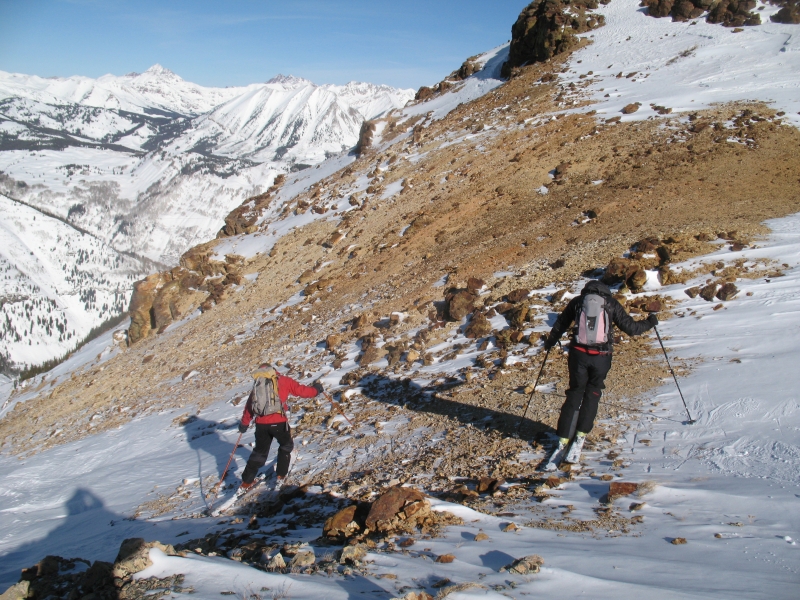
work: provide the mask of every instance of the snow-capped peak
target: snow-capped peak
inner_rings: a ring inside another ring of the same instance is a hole
[[[278,74],[266,82],[268,84],[280,85],[285,89],[295,89],[306,86],[315,84],[309,80],[291,75]]]
[[[156,75],[174,75],[174,73],[168,69],[164,67],[158,63],[156,63],[146,70],[145,73]]]

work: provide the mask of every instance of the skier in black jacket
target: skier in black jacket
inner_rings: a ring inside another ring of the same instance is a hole
[[[572,299],[557,319],[543,346],[549,351],[569,327],[574,324],[568,359],[569,375],[569,387],[566,391],[566,399],[562,407],[557,427],[558,447],[543,468],[548,471],[555,470],[564,457],[567,446],[574,435],[574,440],[566,457],[566,463],[578,463],[585,438],[592,429],[596,417],[605,379],[611,367],[612,360],[613,324],[631,337],[647,332],[658,324],[657,317],[652,313],[646,320],[635,321],[612,295],[610,289],[600,281],[589,281],[579,295]],[[597,318],[587,317],[592,305],[601,307]],[[599,329],[599,337],[591,335]]]

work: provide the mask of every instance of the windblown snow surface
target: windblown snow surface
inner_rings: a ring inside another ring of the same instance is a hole
[[[485,586],[451,594],[452,598],[562,597],[619,598],[795,598],[800,575],[800,433],[800,399],[797,395],[796,358],[800,349],[800,214],[768,222],[773,234],[739,253],[726,248],[689,262],[771,259],[782,266],[783,277],[736,282],[741,293],[719,311],[701,299],[688,299],[682,290],[700,281],[661,288],[652,278],[650,290],[681,299],[673,317],[658,326],[674,365],[691,364],[691,372],[678,369],[682,389],[695,424],[690,425],[673,380],[666,380],[645,399],[644,412],[629,415],[631,426],[621,445],[626,481],[655,482],[655,489],[643,498],[643,523],[629,535],[614,530],[579,533],[524,527],[511,534],[500,531],[511,520],[523,525],[526,515],[498,518],[436,500],[435,507],[462,516],[465,525],[449,527],[445,536],[412,546],[406,554],[371,553],[371,576],[347,578],[263,573],[221,557],[167,557],[153,549],[154,566],[139,576],[183,573],[198,597],[217,598],[223,590],[243,595],[263,588],[295,598],[395,597],[430,585],[441,577]],[[136,419],[122,428],[22,458],[0,458],[0,589],[17,581],[20,570],[48,554],[112,560],[122,539],[134,536],[173,544],[217,529],[246,527],[226,519],[186,518],[205,509],[201,483],[219,475],[233,447],[240,410],[228,401],[247,391],[247,377],[242,372],[239,386],[202,413],[190,428],[171,424],[185,409]],[[602,9],[608,25],[591,33],[595,43],[572,56],[570,76],[590,70],[604,78],[592,83],[600,112],[616,112],[628,102],[656,103],[686,112],[726,100],[762,100],[797,117],[800,47],[794,28],[767,22],[739,33],[705,22],[678,24],[645,16],[633,0],[616,0]],[[580,476],[552,491],[544,505],[559,513],[568,504],[576,516],[590,519],[608,484]],[[332,453],[325,444],[305,444],[300,436],[295,473],[310,473],[341,460],[369,465],[368,451]],[[48,382],[112,357],[115,351],[109,333],[46,376]],[[178,486],[192,493],[180,508],[156,517],[131,518],[142,503]],[[546,560],[541,574],[526,577],[498,572],[514,558],[536,553]],[[449,371],[455,374],[475,353],[417,370],[420,384]],[[269,233],[230,239],[229,244],[253,254],[271,248]],[[298,173],[284,188],[286,195],[322,177],[328,165]],[[333,387],[354,364],[355,347],[339,371],[314,373]],[[614,473],[610,459],[590,450],[585,456],[596,473]],[[394,427],[387,422],[370,452],[385,452]],[[311,542],[321,534],[319,529],[291,530],[293,540]],[[469,98],[467,87],[441,96],[451,107]],[[236,470],[240,474],[249,453],[247,446],[236,453]],[[452,564],[434,564],[433,555],[455,554]],[[520,455],[520,474],[530,473],[536,465]],[[483,543],[471,541],[480,528],[491,537]],[[291,349],[286,360],[298,360],[305,349]],[[532,348],[525,359],[538,366],[540,358]],[[625,119],[653,116],[645,108]],[[607,61],[600,48],[621,53]],[[623,76],[633,71],[650,74],[644,79]],[[632,498],[621,498],[615,504],[625,509]],[[678,537],[687,539],[685,546],[668,543]],[[465,341],[460,335],[445,342],[454,345]],[[394,425],[407,419],[399,410]],[[760,12],[765,21],[774,6]],[[391,572],[397,580],[378,577]],[[413,435],[401,443],[414,445]]]

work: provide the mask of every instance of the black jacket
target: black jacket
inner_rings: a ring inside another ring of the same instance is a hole
[[[578,309],[583,301],[583,296],[590,293],[598,294],[606,298],[606,304],[608,308],[612,326],[609,332],[609,340],[613,340],[613,324],[630,336],[640,335],[652,329],[653,325],[646,320],[636,321],[629,315],[618,301],[613,297],[609,288],[601,282],[593,280],[586,284],[580,295],[572,299],[557,319],[548,337],[548,341],[552,347],[570,326],[575,323],[571,342],[576,345],[577,327],[575,321]],[[612,350],[612,341],[608,342],[607,352]]]

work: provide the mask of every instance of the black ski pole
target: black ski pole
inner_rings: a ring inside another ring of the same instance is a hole
[[[675,373],[671,365],[665,348],[659,333],[655,325],[653,328],[656,333],[659,342],[665,357],[669,370],[672,375],[675,382],[680,396],[682,400],[687,413],[689,419],[687,423],[690,425],[696,422],[691,416],[687,405],[681,390]]]
[[[547,350],[541,367],[535,383],[529,397],[528,403],[526,405],[525,410],[519,422],[518,429],[521,429],[523,423],[527,413],[529,406],[544,370],[545,365],[550,351],[550,347]]]

